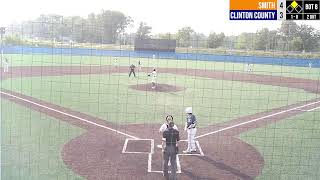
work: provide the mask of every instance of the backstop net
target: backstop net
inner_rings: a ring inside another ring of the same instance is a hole
[[[159,146],[161,142],[160,126],[164,123],[167,115],[171,115],[180,132],[181,137],[178,167],[178,176],[183,179],[318,179],[319,175],[320,102],[319,95],[320,62],[319,41],[314,34],[294,36],[284,26],[275,31],[263,29],[255,33],[245,33],[235,36],[214,33],[207,35],[191,32],[187,35],[179,34],[156,34],[149,39],[138,40],[133,34],[115,30],[113,25],[98,26],[80,18],[43,17],[41,19],[7,27],[1,37],[1,179],[130,179],[156,179],[162,177],[162,152]],[[185,154],[181,151],[187,149],[188,132],[184,130],[187,115],[184,111],[186,107],[191,107],[197,120],[195,140],[197,153]]]

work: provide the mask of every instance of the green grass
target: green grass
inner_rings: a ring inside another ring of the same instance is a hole
[[[315,112],[309,112],[304,114],[289,118],[281,122],[269,125],[265,127],[253,130],[240,136],[242,139],[256,147],[263,157],[264,157],[265,163],[262,175],[256,179],[261,180],[269,179],[276,180],[298,180],[303,179],[314,180],[318,180],[320,176],[320,153],[320,111]]]
[[[200,122],[200,126],[228,121],[234,118],[268,110],[297,102],[311,99],[316,97],[316,94],[307,93],[302,90],[232,81],[215,80],[206,78],[192,77],[169,74],[159,74],[157,82],[186,87],[186,91],[171,93],[164,93],[146,92],[138,91],[128,88],[128,85],[134,85],[138,84],[149,83],[146,75],[141,73],[140,78],[128,78],[127,74],[113,74],[111,75],[92,75],[70,76],[42,77],[38,77],[15,79],[10,79],[2,82],[4,88],[25,94],[31,96],[98,117],[110,121],[121,124],[136,123],[161,123],[166,114],[172,114],[175,118],[176,123],[183,124],[185,120],[183,111],[185,107],[192,106]]]
[[[12,66],[48,66],[73,65],[77,66],[86,65],[114,65],[114,57],[104,56],[73,56],[59,55],[37,55],[13,54],[9,54],[5,56],[8,57]],[[143,58],[135,58],[123,57],[119,59],[119,65],[123,66],[127,66],[133,63],[137,64],[140,59],[144,67],[163,67],[180,68],[187,69],[185,68],[202,69],[223,71],[234,72],[244,72],[245,64],[240,63],[218,62],[199,61],[185,60],[161,59],[156,61],[151,59]],[[320,69],[318,68],[294,67],[273,65],[269,65],[255,64],[253,73],[258,74],[272,75],[276,76],[293,77],[311,79],[319,80],[320,76]]]
[[[6,100],[1,100],[1,179],[6,180],[16,180],[20,179],[27,180],[71,180],[75,179],[80,180],[82,178],[74,174],[63,162],[61,156],[61,151],[65,143],[84,132],[85,131],[74,126],[21,106],[10,102]]]

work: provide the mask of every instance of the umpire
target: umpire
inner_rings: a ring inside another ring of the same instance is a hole
[[[163,154],[164,161],[163,168],[163,174],[166,179],[167,180],[169,180],[168,167],[168,163],[170,159],[171,167],[171,178],[172,180],[176,180],[177,179],[176,175],[177,167],[176,157],[178,152],[178,142],[180,139],[179,135],[179,131],[173,128],[174,126],[174,122],[170,121],[172,122],[169,122],[169,126],[163,133],[163,141],[165,141],[166,146],[165,146]]]
[[[131,77],[132,72],[135,78],[136,77],[135,70],[136,66],[133,64],[129,67],[130,69],[129,77]]]

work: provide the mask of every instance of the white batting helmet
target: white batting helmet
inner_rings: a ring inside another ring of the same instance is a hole
[[[192,113],[192,107],[187,107],[185,110],[185,111],[187,114]]]

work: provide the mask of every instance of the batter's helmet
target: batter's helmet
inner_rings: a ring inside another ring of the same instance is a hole
[[[185,110],[186,113],[188,114],[192,114],[192,107],[187,107]]]

